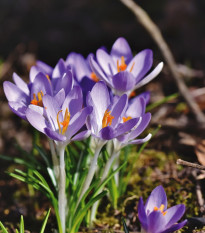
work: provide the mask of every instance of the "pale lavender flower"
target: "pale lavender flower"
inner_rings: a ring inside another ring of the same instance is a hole
[[[153,60],[153,55],[152,51],[148,49],[144,50],[139,53],[133,58],[132,52],[128,43],[124,38],[118,38],[113,45],[109,55],[104,49],[98,49],[96,53],[96,57],[97,63],[91,55],[90,62],[92,69],[98,78],[105,81],[108,86],[112,89],[115,94],[120,95],[127,93],[128,95],[134,90],[144,85],[150,81],[158,75],[161,71],[163,67],[163,62],[159,63],[157,67],[150,73],[146,75],[152,66]]]

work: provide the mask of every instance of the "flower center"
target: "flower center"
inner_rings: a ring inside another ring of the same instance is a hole
[[[90,77],[94,82],[98,82],[99,80],[99,79],[95,73],[93,71],[90,75]]]
[[[112,122],[112,121],[114,118],[114,116],[110,115],[111,111],[109,112],[106,110],[104,114],[104,116],[102,122],[102,128],[104,128],[108,126],[108,125],[111,126]]]
[[[127,63],[126,65],[124,57],[123,55],[121,58],[121,65],[118,59],[117,62],[117,70],[118,72],[125,71],[127,67]],[[133,69],[135,63],[133,61],[133,64],[130,70],[131,73]]]
[[[59,129],[59,133],[61,134],[65,134],[66,131],[68,127],[70,120],[70,112],[69,114],[68,109],[67,107],[65,112],[64,119],[61,123],[59,120],[59,115],[61,111],[62,113],[62,110],[60,110],[57,114],[57,121]],[[63,127],[64,128],[61,128],[61,124]]]
[[[38,92],[37,97],[36,96],[35,92],[33,95],[33,101],[32,99],[30,103],[34,105],[36,105],[42,107],[43,107],[42,97],[44,96],[44,95],[42,91]]]
[[[163,205],[165,204],[161,204],[160,208],[156,207],[154,207],[154,211],[158,211],[159,210],[163,215],[164,217],[166,215],[167,211],[163,212],[165,211],[163,211],[165,206]]]
[[[133,118],[130,116],[126,117],[123,117],[123,121],[124,123]]]

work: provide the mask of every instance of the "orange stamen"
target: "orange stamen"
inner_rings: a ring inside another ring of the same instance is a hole
[[[158,211],[159,210],[163,215],[164,217],[166,215],[167,211],[163,212],[165,211],[163,211],[165,206],[163,205],[165,204],[161,204],[160,208],[156,207],[154,207],[154,211]]]
[[[57,121],[59,129],[59,133],[61,134],[65,134],[66,131],[69,125],[70,119],[70,112],[69,114],[68,109],[67,107],[65,112],[64,119],[61,123],[59,120],[59,115],[61,111],[62,113],[62,110],[60,110],[57,114]],[[61,130],[61,126],[62,124],[63,128]]]
[[[47,78],[49,82],[51,81],[49,76],[50,75],[46,74],[46,78]]]
[[[127,67],[126,62],[125,64],[124,56],[122,56],[121,59],[121,65],[119,64],[119,60],[117,60],[117,68],[118,72],[125,71]]]
[[[132,91],[129,96],[129,98],[136,96],[136,95],[135,91]]]
[[[43,107],[42,97],[44,96],[43,92],[41,91],[37,93],[37,97],[36,96],[35,92],[33,95],[33,101],[32,99],[30,103],[34,105],[36,105],[42,107]],[[37,98],[38,97],[38,100]]]
[[[100,81],[99,80],[99,79],[95,73],[93,71],[90,75],[91,79],[96,82]]]
[[[107,111],[107,109],[104,114],[104,116],[102,122],[102,128],[104,128],[108,126],[108,125],[111,126],[112,122],[112,120],[115,118],[111,115],[109,114],[112,113]]]
[[[129,116],[127,117],[123,117],[123,121],[124,123],[133,118]]]

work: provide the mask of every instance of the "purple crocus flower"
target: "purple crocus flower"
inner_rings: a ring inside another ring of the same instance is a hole
[[[147,49],[142,51],[133,57],[132,52],[128,43],[125,39],[121,37],[116,40],[112,47],[110,54],[108,54],[104,49],[98,49],[96,53],[96,57],[97,63],[92,56],[90,59],[90,63],[93,71],[100,79],[105,81],[108,86],[112,89],[115,94],[120,95],[127,93],[128,95],[134,90],[144,85],[150,81],[158,75],[161,71],[163,67],[163,62],[159,63],[157,67],[150,73],[146,76],[145,76],[152,66],[153,60],[153,54],[151,50]]]
[[[100,81],[101,82],[96,83],[92,89],[87,96],[87,106],[93,106],[93,111],[88,118],[87,125],[91,131],[91,135],[96,138],[103,141],[110,140],[130,131],[137,123],[137,119],[134,118],[122,123],[122,117],[127,107],[128,99],[127,95],[125,94],[112,104],[111,101],[109,92],[107,87],[104,82]]]
[[[34,108],[31,104],[26,111],[26,116],[31,125],[41,132],[45,134],[50,138],[58,142],[58,141],[66,145],[73,140],[81,140],[88,136],[89,136],[89,131],[85,130],[79,133],[79,131],[85,123],[87,116],[92,112],[92,107],[82,108],[83,99],[82,94],[80,87],[76,86],[69,93],[66,97],[63,88],[59,94],[60,95],[52,96],[47,94],[42,97],[42,102],[44,106],[44,109],[37,107]]]
[[[147,233],[170,233],[175,231],[183,227],[187,222],[187,220],[182,221],[181,223],[177,223],[177,222],[183,215],[185,211],[185,206],[182,204],[177,205],[167,209],[167,199],[166,194],[162,186],[160,185],[155,188],[151,193],[147,200],[145,205],[143,204],[143,200],[144,199],[140,198],[138,206],[138,215],[142,228],[142,232]]]

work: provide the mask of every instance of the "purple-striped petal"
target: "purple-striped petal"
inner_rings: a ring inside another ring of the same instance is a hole
[[[27,120],[25,113],[27,109],[27,106],[21,103],[9,101],[8,104],[10,108],[14,113],[20,117],[25,120]]]
[[[66,73],[64,73],[63,77],[58,78],[58,80],[55,86],[55,91],[56,93],[62,89],[62,88],[64,89],[66,94],[67,94],[71,91],[73,84],[72,72],[69,70],[68,69]]]
[[[138,217],[142,226],[142,227],[146,232],[148,227],[147,222],[147,215],[146,215],[143,203],[143,201],[142,197],[140,197],[138,205]]]
[[[130,116],[130,117],[134,118],[142,116],[145,112],[146,108],[146,103],[144,98],[142,97],[138,98],[136,98],[130,103],[126,112],[126,116]]]
[[[83,131],[75,135],[71,140],[72,141],[78,141],[83,140],[89,137],[91,133],[91,131],[90,130],[86,130],[84,131]]]
[[[113,88],[120,92],[124,93],[128,91],[133,89],[135,84],[135,79],[131,72],[126,71],[122,71],[116,74],[112,77],[112,82]]]
[[[127,101],[128,99],[126,94],[124,94],[124,95],[120,97],[120,98],[115,104],[112,109],[111,114],[114,118],[112,121],[112,127],[114,127],[120,122],[122,117],[120,116],[123,116],[127,105]]]
[[[61,78],[66,71],[66,68],[65,63],[63,59],[60,59],[56,65],[54,69],[52,74],[52,78]]]
[[[101,129],[99,133],[99,137],[104,140],[110,140],[114,138],[115,137],[115,133],[113,128],[109,126],[106,127]]]
[[[161,211],[154,211],[152,212],[148,215],[147,220],[148,227],[147,232],[152,233],[161,233],[162,230],[165,229],[165,225],[163,213],[162,215]]]
[[[19,88],[27,95],[31,94],[30,93],[30,91],[27,84],[15,73],[13,73],[13,78],[14,82],[18,88]]]
[[[139,136],[145,129],[149,123],[151,119],[151,114],[149,113],[147,113],[143,115],[142,118],[142,119],[139,125],[131,132],[129,136],[129,140],[132,140]]]
[[[152,67],[153,59],[153,52],[151,50],[147,49],[146,49],[137,54],[130,62],[127,68],[128,71],[132,70],[131,71],[131,72],[135,78],[135,82],[138,83],[150,69]]]
[[[180,229],[186,225],[187,224],[187,220],[185,220],[180,223],[175,224],[168,229],[167,230],[160,232],[163,233],[171,233],[175,232],[175,231]]]
[[[79,112],[74,115],[70,121],[70,123],[67,129],[66,134],[67,138],[69,139],[79,131],[85,123],[87,117],[92,111],[92,107],[87,107],[83,109]]]
[[[49,128],[45,128],[44,131],[45,134],[50,138],[57,141],[66,141],[66,136],[63,135],[56,132]]]
[[[152,136],[152,134],[148,134],[145,138],[141,139],[131,140],[133,141],[128,141],[127,145],[128,144],[142,144],[150,140]]]
[[[52,72],[53,72],[53,68],[47,64],[39,60],[36,62],[36,65],[41,71],[47,75],[51,76]]]
[[[177,204],[179,205],[176,205],[166,210],[166,215],[164,216],[167,224],[166,227],[168,228],[172,226],[174,224],[184,215],[185,209],[185,205],[181,204]]]
[[[163,204],[165,206],[164,208],[166,211],[167,207],[167,199],[166,194],[162,186],[160,185],[161,186],[157,186],[151,193],[149,197],[146,202],[145,206],[145,210],[147,214],[153,211],[154,209],[154,207],[161,208],[159,207]]]
[[[61,89],[54,97],[57,102],[59,105],[59,106],[63,106],[62,105],[65,100],[65,93],[64,89]]]
[[[25,92],[24,92],[18,87],[14,84],[8,81],[5,81],[3,84],[3,86],[4,92],[8,101],[14,102],[18,102],[23,104],[28,105],[29,101],[29,96],[27,96]]]
[[[96,53],[96,58],[98,63],[105,73],[107,75],[113,75],[117,73],[117,63],[115,64],[112,58],[108,53],[101,49],[98,49]]]
[[[121,123],[116,127],[115,132],[115,137],[121,136],[120,135],[128,132],[137,124],[138,120],[137,118],[132,118],[134,119],[131,119],[125,122],[126,123]]]
[[[163,67],[163,62],[159,63],[157,67],[149,74],[145,77],[139,82],[136,82],[136,84],[135,89],[139,88],[144,85],[146,84],[156,77],[161,71]]]
[[[130,47],[126,39],[121,37],[117,39],[113,45],[111,51],[111,53],[110,53],[115,63],[116,64],[117,64],[117,60],[120,60],[122,56],[124,57],[126,65],[127,63],[128,65],[131,60],[133,56],[132,57],[132,52]]]

